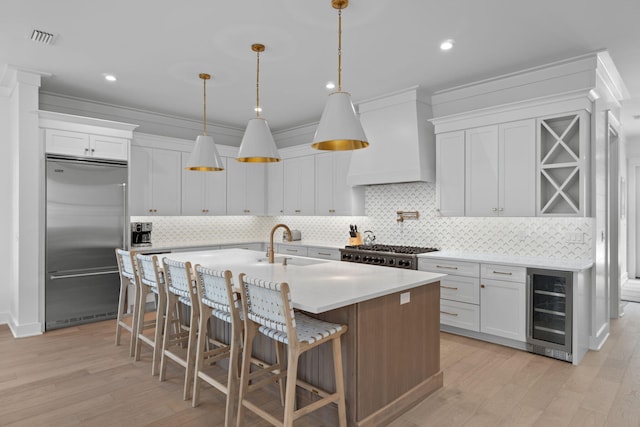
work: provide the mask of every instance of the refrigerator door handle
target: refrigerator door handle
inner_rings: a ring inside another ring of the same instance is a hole
[[[127,196],[127,183],[122,183],[123,206],[123,230],[122,249],[126,251],[127,243],[127,233],[128,229],[127,225],[128,221]]]
[[[114,270],[112,271],[108,271],[96,272],[86,273],[64,274],[52,274],[49,276],[50,280],[53,280],[71,278],[84,277],[104,275],[109,274],[118,274],[119,272],[118,270]]]

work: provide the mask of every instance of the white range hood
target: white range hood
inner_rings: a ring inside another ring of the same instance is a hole
[[[432,110],[429,102],[429,97],[422,93],[416,86],[403,91],[357,104],[361,122],[370,144],[368,148],[355,150],[352,155],[347,181],[348,185],[355,186],[422,181],[435,182],[435,137],[432,124],[428,120],[432,118]]]

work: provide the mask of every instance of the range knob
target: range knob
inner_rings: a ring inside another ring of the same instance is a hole
[[[364,262],[369,262],[371,259],[371,257],[369,256],[365,256],[362,258]]]
[[[360,256],[358,255],[356,255],[355,258],[354,258],[356,262],[360,260]]]
[[[390,265],[394,265],[395,263],[394,259],[389,259],[388,264]]]
[[[405,264],[408,262],[404,260],[399,260],[398,263],[399,266],[404,266],[409,264]]]

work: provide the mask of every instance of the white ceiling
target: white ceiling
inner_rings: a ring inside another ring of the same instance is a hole
[[[42,79],[43,91],[189,118],[202,121],[202,82],[197,75],[203,71],[213,75],[207,87],[207,121],[243,129],[254,114],[255,92],[255,55],[249,47],[254,42],[266,44],[266,52],[261,55],[261,106],[273,132],[318,121],[328,92],[323,85],[337,76],[337,14],[329,0],[249,0],[223,1],[114,0],[103,2],[80,0],[4,0],[0,5],[0,62],[51,74]],[[343,89],[349,91],[356,102],[417,85],[431,92],[607,48],[633,98],[624,103],[622,119],[627,133],[640,134],[640,98],[640,33],[637,29],[640,1],[636,0],[481,0],[428,1],[424,0],[353,0],[343,14]],[[57,34],[53,45],[47,46],[29,40],[33,28]],[[452,52],[441,52],[438,47],[441,41],[452,37],[457,42]],[[102,74],[113,73],[119,80],[108,84]]]

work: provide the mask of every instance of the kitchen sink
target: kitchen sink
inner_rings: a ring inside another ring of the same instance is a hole
[[[274,258],[274,264],[283,264],[286,258],[286,265],[305,266],[313,265],[318,264],[325,263],[328,261],[318,259],[310,258],[296,258],[284,257],[280,256]],[[260,263],[268,263],[268,258],[259,258],[257,261]]]

